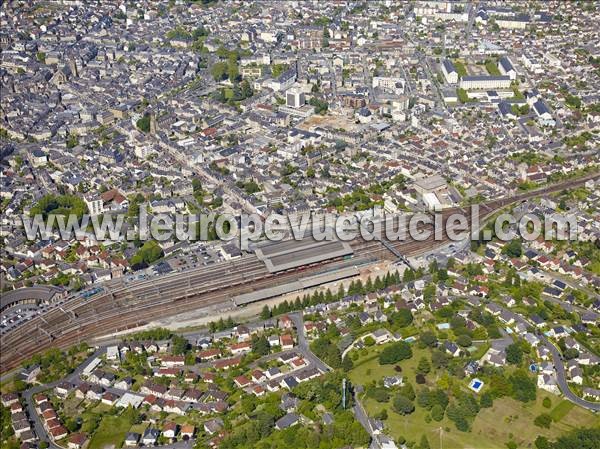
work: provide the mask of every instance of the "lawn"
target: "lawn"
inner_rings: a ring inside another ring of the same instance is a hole
[[[459,77],[461,78],[465,76],[467,76],[467,71],[465,66],[463,62],[458,60],[454,60],[453,63]]]
[[[497,64],[495,60],[491,60],[491,61],[486,62],[485,66],[488,73],[492,76],[500,76],[501,74],[500,70],[498,68]]]
[[[141,423],[139,424],[135,424],[130,428],[129,432],[132,432],[137,433],[141,435],[143,435],[143,434],[148,426],[146,423]]]
[[[349,374],[350,380],[356,385],[364,385],[365,379],[374,380],[378,380],[387,376],[401,375],[414,381],[414,375],[416,367],[420,358],[425,355],[430,360],[430,351],[427,349],[419,349],[415,344],[411,345],[413,354],[413,358],[397,363],[403,368],[401,373],[396,372],[393,365],[379,365],[378,357],[380,352],[387,345],[379,345],[368,349],[367,355],[361,356],[358,360],[354,360],[354,367]]]
[[[371,418],[385,408],[388,413],[388,418],[385,422],[386,432],[395,438],[402,436],[408,441],[419,441],[424,433],[427,437],[432,449],[440,448],[439,428],[451,430],[443,432],[443,448],[450,449],[505,449],[508,441],[513,440],[521,447],[534,447],[533,443],[539,434],[553,439],[575,428],[596,426],[600,425],[600,418],[588,411],[558,397],[538,389],[536,401],[526,404],[507,397],[495,400],[493,407],[481,410],[473,422],[471,432],[458,432],[453,422],[446,417],[440,422],[432,421],[428,423],[424,420],[429,413],[417,405],[414,413],[403,417],[392,410],[391,403],[380,403],[371,398],[362,398],[362,402]],[[350,380],[356,385],[363,385],[371,380],[378,380],[385,376],[395,375],[394,365],[378,365],[378,355],[384,346],[370,347],[367,354],[354,361],[354,367],[349,373]],[[419,360],[424,354],[430,359],[430,351],[413,345],[413,358],[398,363],[402,368],[401,375],[410,380],[414,387],[418,390],[419,386],[414,383],[414,373]],[[533,424],[534,419],[542,413],[550,413],[556,420],[549,429],[542,429]],[[543,408],[542,402],[545,397],[550,397],[554,409]],[[427,381],[436,379],[430,374]],[[466,385],[466,379],[462,384]]]
[[[533,443],[538,434],[553,439],[575,428],[596,426],[600,425],[600,418],[594,416],[591,412],[575,406],[567,412],[561,422],[552,424],[549,430],[534,426],[533,419],[545,410],[541,405],[543,398],[549,394],[538,391],[538,400],[531,404],[524,404],[511,398],[502,398],[495,401],[492,408],[481,410],[474,421],[470,432],[459,432],[453,422],[446,417],[440,422],[425,422],[427,411],[417,406],[414,413],[405,417],[392,411],[391,404],[381,404],[372,399],[364,399],[363,403],[369,415],[373,416],[384,408],[388,410],[388,418],[385,422],[387,432],[394,438],[401,436],[410,441],[420,441],[422,435],[426,434],[432,449],[440,449],[439,436],[439,427],[451,429],[443,432],[443,448],[486,449],[506,449],[506,443],[512,439],[521,447],[534,447]],[[557,397],[551,397],[556,401]]]
[[[551,410],[550,414],[552,418],[555,422],[560,422],[575,406],[575,404],[567,400],[563,400]]]
[[[598,426],[600,422],[600,418],[585,409],[576,406],[570,407],[561,406],[562,402],[556,407],[564,413],[559,422],[552,423],[549,429],[543,429],[532,424],[535,417],[542,413],[548,413],[548,409],[542,406],[543,397],[550,397],[553,403],[560,401],[558,397],[544,391],[538,390],[537,399],[534,403],[524,404],[511,398],[502,398],[494,401],[494,406],[489,409],[483,409],[474,421],[473,433],[481,434],[481,438],[488,438],[492,441],[498,441],[504,443],[510,439],[511,434],[519,447],[526,447],[535,440],[538,434],[553,439],[575,428]]]
[[[112,447],[117,448],[121,447],[126,435],[130,428],[130,424],[124,419],[118,416],[105,416],[102,420],[98,428],[91,439],[88,449],[103,449],[107,447]]]

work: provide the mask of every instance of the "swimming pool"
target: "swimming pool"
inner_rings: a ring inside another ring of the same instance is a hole
[[[476,378],[470,381],[469,388],[477,393],[481,390],[484,384],[485,383],[481,380],[477,378]]]

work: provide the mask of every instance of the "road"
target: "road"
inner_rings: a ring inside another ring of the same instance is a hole
[[[567,381],[566,374],[562,357],[558,350],[542,333],[537,336],[543,341],[545,345],[551,352],[557,376],[557,382],[560,390],[566,398],[577,405],[593,411],[600,411],[600,403],[597,403],[584,400],[571,391]],[[535,325],[518,313],[513,312],[517,320],[529,328]],[[509,310],[501,305],[500,306],[504,310]]]
[[[292,321],[297,331],[297,340],[298,338],[297,346],[300,351],[304,354],[306,359],[309,360],[310,364],[317,368],[322,372],[332,371],[332,368],[327,365],[312,352],[307,341],[304,329],[303,312],[301,311],[288,314],[288,315]]]
[[[101,347],[91,355],[83,362],[69,375],[52,383],[37,385],[23,392],[23,396],[26,406],[29,418],[33,423],[36,434],[40,440],[48,441],[50,449],[63,449],[54,443],[49,437],[43,425],[42,420],[35,410],[34,396],[42,392],[55,387],[63,381],[67,381],[72,383],[76,383],[85,367],[94,359],[104,353],[106,349],[105,347]]]
[[[237,294],[294,281],[310,272],[315,273],[327,269],[335,270],[344,265],[344,261],[329,261],[324,264],[291,272],[269,273],[264,264],[254,256],[246,256],[239,260],[220,263],[146,280],[132,281],[88,299],[76,298],[63,303],[63,311],[55,308],[25,323],[16,329],[1,336],[1,343],[5,349],[0,355],[3,371],[7,371],[35,353],[52,346],[63,349],[90,339],[143,326],[161,316],[172,316],[203,307],[228,305],[233,308],[231,297]],[[492,213],[517,202],[580,185],[587,180],[600,177],[597,172],[583,177],[544,187],[538,190],[490,201],[480,205],[484,217],[489,217]],[[451,240],[436,240],[432,238],[425,241],[400,241],[392,244],[404,256],[416,256],[448,244]],[[358,242],[353,245],[355,258],[377,255],[381,260],[390,259],[392,255],[379,242]],[[461,210],[457,208],[443,211],[447,215]]]
[[[50,449],[63,449],[52,441],[45,429],[42,420],[35,409],[34,397],[38,394],[53,388],[65,381],[76,386],[82,383],[81,375],[85,367],[95,359],[106,353],[107,346],[119,341],[115,338],[99,347],[89,356],[70,374],[54,382],[34,386],[23,392],[23,396],[29,417],[33,424],[36,434],[40,440],[48,441]],[[255,363],[276,358],[288,353],[300,353],[310,364],[306,367],[294,370],[294,374],[313,367],[324,373],[333,370],[315,355],[310,349],[304,330],[303,315],[302,311],[288,314],[297,330],[297,346],[292,349],[265,356]],[[183,449],[191,446],[193,442],[180,441],[169,445],[160,446],[164,449]],[[192,367],[188,367],[189,371],[199,372],[200,368],[211,366],[214,362],[197,363]],[[128,391],[112,387],[105,387],[105,391],[121,396]],[[288,376],[290,371],[277,376],[282,378]],[[368,418],[363,410],[363,418],[368,424]],[[189,332],[188,335],[198,334]]]
[[[539,335],[540,339],[545,342],[545,346],[551,351],[555,368],[557,375],[557,382],[561,391],[567,399],[576,404],[587,409],[598,412],[600,411],[600,403],[598,403],[587,401],[574,394],[570,389],[566,379],[566,374],[563,360],[561,355],[556,346],[543,335]]]

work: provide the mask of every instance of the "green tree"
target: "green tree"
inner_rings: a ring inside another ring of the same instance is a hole
[[[549,414],[545,413],[543,413],[539,415],[534,419],[534,424],[539,427],[546,428],[546,429],[550,428],[550,426],[552,422],[552,418]]]
[[[471,346],[472,342],[472,338],[465,334],[461,335],[459,335],[456,340],[456,342],[459,346],[463,347],[467,347]]]
[[[264,320],[269,320],[267,319],[271,318],[271,312],[268,306],[269,305],[265,305],[262,310],[260,316],[260,318]]]
[[[409,309],[401,309],[391,315],[390,318],[391,323],[396,326],[403,328],[409,326],[413,321],[413,315]]]
[[[137,128],[141,131],[147,134],[150,130],[150,115],[148,114],[144,114],[136,123]]]
[[[382,365],[389,364],[393,364],[403,360],[408,359],[412,357],[412,350],[409,344],[405,341],[402,341],[391,344],[383,349],[379,356],[379,363]]]
[[[513,343],[506,348],[506,360],[510,363],[515,365],[519,365],[522,363],[523,353],[522,349],[518,343]]]
[[[483,408],[489,408],[493,406],[493,397],[491,393],[489,392],[485,392],[481,395],[480,400],[480,407]]]
[[[221,81],[227,77],[228,75],[228,67],[227,63],[221,62],[217,62],[212,66],[210,71],[212,76],[215,81]]]
[[[536,382],[522,369],[518,369],[509,377],[509,381],[512,387],[512,394],[513,398],[523,402],[527,402],[535,400],[536,396]]]
[[[418,363],[416,372],[419,374],[425,375],[429,373],[431,370],[431,365],[429,361],[426,357],[421,357]]]
[[[403,415],[411,414],[415,408],[414,403],[404,396],[399,394],[394,399],[393,404],[393,408],[398,414]]]
[[[254,336],[252,340],[252,351],[261,356],[269,354],[270,350],[270,346],[268,341],[265,335],[261,335],[260,337]]]
[[[420,341],[425,345],[429,347],[434,347],[437,343],[437,338],[435,334],[433,332],[429,331],[423,331],[420,335]]]
[[[438,404],[437,404],[432,407],[431,411],[431,415],[432,419],[438,422],[442,420],[444,416],[444,409]]]

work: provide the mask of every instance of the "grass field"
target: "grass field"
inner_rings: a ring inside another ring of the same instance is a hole
[[[567,400],[563,400],[551,410],[550,414],[552,418],[555,422],[560,422],[576,405]]]
[[[88,449],[94,449],[117,448],[121,447],[127,433],[131,426],[127,421],[117,416],[105,416],[102,420],[97,430],[94,434],[89,444]]]
[[[453,63],[457,72],[457,73],[461,78],[468,75],[467,70],[463,62],[459,60],[454,60]]]
[[[417,405],[414,413],[403,417],[392,410],[391,403],[380,403],[370,398],[361,399],[370,417],[372,416],[387,408],[388,418],[385,422],[387,434],[395,438],[402,436],[408,441],[419,442],[423,434],[426,435],[432,449],[440,449],[440,435],[439,428],[443,429],[442,441],[444,449],[505,449],[508,441],[514,440],[520,448],[535,447],[533,443],[539,434],[553,439],[575,428],[596,426],[600,425],[600,418],[588,411],[542,390],[537,390],[537,401],[525,404],[508,397],[495,400],[493,407],[481,410],[473,422],[471,432],[458,432],[453,422],[446,417],[440,422],[432,421],[428,424],[425,419],[429,412]],[[396,374],[393,365],[379,366],[378,355],[383,347],[377,346],[369,350],[367,354],[355,361],[355,366],[349,373],[350,380],[356,385],[365,385],[365,379],[378,380],[383,377]],[[410,380],[414,387],[419,390],[414,381],[414,371],[421,356],[429,354],[429,350],[412,346],[413,358],[398,363],[402,368],[402,375]],[[534,419],[542,413],[550,413],[555,420],[549,429],[542,429],[533,424]],[[545,397],[550,397],[555,408],[550,410],[543,407],[542,402]],[[434,379],[430,373],[427,379]]]

